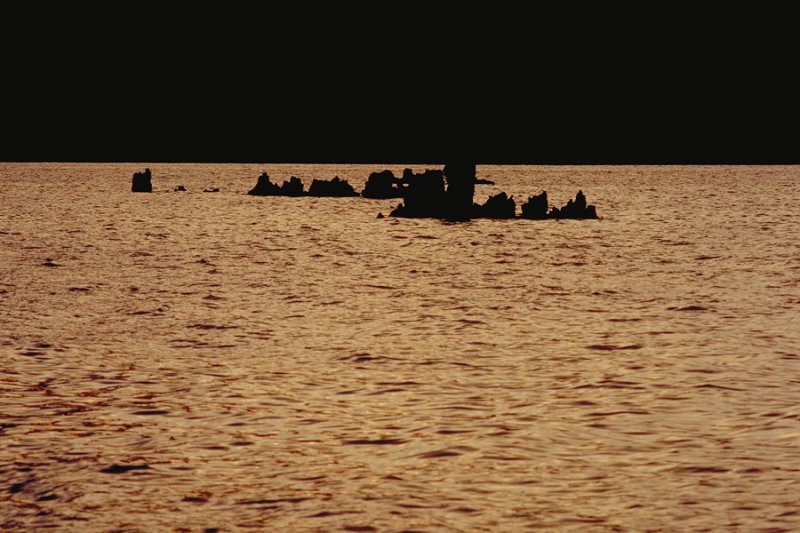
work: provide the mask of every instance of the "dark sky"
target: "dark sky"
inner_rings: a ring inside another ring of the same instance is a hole
[[[608,23],[587,12],[580,18],[474,12],[466,21],[444,14],[418,13],[358,14],[374,24],[342,23],[342,12],[255,19],[255,15],[207,12],[198,17],[165,19],[163,14],[143,11],[121,17],[108,15],[100,25],[72,12],[50,13],[47,21],[22,18],[19,33],[4,37],[6,50],[15,50],[5,63],[5,138],[0,149],[0,160],[331,162],[441,162],[450,157],[469,157],[481,162],[556,163],[800,163],[798,87],[788,80],[794,68],[789,21],[777,14],[698,18],[692,13],[633,13],[639,23]]]

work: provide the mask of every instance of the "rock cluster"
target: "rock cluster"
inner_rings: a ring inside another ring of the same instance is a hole
[[[482,204],[473,203],[475,184],[494,182],[476,179],[475,165],[471,162],[456,161],[446,164],[443,170],[429,169],[417,174],[406,167],[401,178],[395,177],[391,170],[370,173],[360,197],[377,199],[402,198],[403,202],[391,211],[390,216],[410,218],[436,218],[452,221],[465,221],[473,218],[510,219],[517,217],[515,200],[504,192],[491,196]],[[265,171],[258,178],[256,186],[247,193],[256,196],[278,196],[353,197],[359,195],[349,183],[337,176],[330,180],[314,179],[308,191],[304,190],[302,181],[294,176],[280,185],[272,182]],[[595,205],[589,205],[583,192],[579,190],[576,196],[561,207],[550,207],[546,191],[531,197],[521,205],[521,218],[532,220],[559,219],[598,219]],[[150,168],[133,174],[132,192],[152,192]],[[185,191],[184,186],[178,185],[174,191]],[[203,192],[219,192],[218,187]]]
[[[476,182],[474,165],[466,164],[447,164],[443,171],[435,170],[427,170],[419,175],[407,170],[401,181],[404,202],[391,211],[390,216],[414,218],[438,218],[455,221],[461,221],[473,218],[508,219],[517,218],[515,200],[502,192],[488,198],[484,204],[473,204],[474,187]],[[580,190],[575,198],[559,209],[555,207],[549,210],[547,192],[531,197],[521,206],[523,218],[535,220],[552,219],[598,219],[595,206],[587,204],[585,196]]]
[[[271,182],[269,177],[265,171],[258,178],[256,186],[248,192],[249,195],[262,196],[301,196],[305,195],[303,183],[296,177],[292,176],[289,181],[285,181],[280,186],[275,183]]]
[[[306,196],[331,196],[335,197],[358,196],[358,194],[346,180],[341,180],[338,176],[329,181],[314,179],[308,192],[304,191],[304,186],[302,182],[299,178],[292,176],[289,181],[285,181],[280,186],[272,182],[266,172],[259,177],[256,186],[248,192],[249,195],[262,196],[289,196],[293,197]]]
[[[535,220],[550,219],[598,219],[596,209],[594,205],[587,205],[585,196],[582,191],[578,191],[575,199],[567,202],[568,203],[560,208],[554,207],[548,212],[548,200],[546,192],[530,197],[528,201],[521,206],[522,210],[522,218]]]

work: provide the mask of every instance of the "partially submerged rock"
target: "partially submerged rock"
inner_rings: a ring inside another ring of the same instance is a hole
[[[271,182],[270,178],[265,171],[258,179],[256,186],[248,192],[249,195],[264,196],[301,196],[305,195],[303,183],[299,178],[292,176],[289,181],[284,181],[280,187],[275,183]]]
[[[596,209],[594,205],[587,205],[585,196],[582,191],[578,191],[575,199],[567,201],[567,204],[560,208],[553,207],[548,213],[548,200],[546,192],[530,197],[528,201],[522,205],[522,217],[528,219],[536,220],[547,219],[598,219]]]
[[[475,204],[473,207],[473,218],[511,219],[516,217],[516,205],[513,197],[508,197],[504,191],[494,196],[490,196],[484,204]]]
[[[284,181],[280,189],[281,194],[285,196],[291,196],[293,197],[302,196],[305,194],[303,182],[299,178],[292,176],[289,181]]]
[[[401,186],[401,180],[395,177],[391,170],[385,170],[381,172],[374,172],[370,174],[361,195],[361,197],[378,199],[399,198],[403,197],[403,190]]]
[[[313,180],[308,193],[310,196],[327,197],[345,197],[358,196],[358,194],[348,182],[336,176],[330,181],[315,179]]]
[[[146,168],[144,172],[134,172],[132,179],[132,192],[152,192],[152,184],[151,180],[152,176],[149,168]]]
[[[541,194],[529,197],[528,201],[521,205],[522,213],[522,218],[536,220],[546,219],[548,216],[548,201],[547,192],[542,192]]]
[[[463,221],[468,220],[472,217],[475,180],[475,164],[470,162],[458,161],[445,165],[444,170],[427,170],[421,174],[415,174],[408,169],[404,171],[402,181],[405,186],[403,190],[403,196],[404,202],[392,211],[390,216],[416,218],[438,218],[455,221]]]
[[[442,206],[445,200],[445,188],[444,175],[441,170],[427,170],[420,174],[415,174],[408,169],[405,169],[403,179],[404,184],[403,195],[404,202],[396,207],[389,215],[393,217],[422,218],[443,218]]]
[[[256,186],[248,192],[249,195],[264,196],[280,195],[280,187],[276,184],[271,182],[270,178],[266,172],[263,172],[258,178]]]
[[[473,201],[476,177],[476,168],[474,162],[457,160],[446,164],[443,171],[447,181],[447,187],[444,208],[444,218],[453,221],[465,221],[471,219],[473,208]]]
[[[568,203],[561,208],[553,208],[549,214],[549,218],[560,219],[598,219],[596,209],[594,205],[587,205],[586,199],[583,192],[579,191],[576,196],[575,200],[569,200]]]

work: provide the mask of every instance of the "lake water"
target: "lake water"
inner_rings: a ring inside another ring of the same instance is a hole
[[[398,200],[253,197],[245,195],[265,169],[275,180],[343,177],[360,189],[370,171],[403,166],[100,164],[3,164],[0,174],[0,529],[33,531],[59,527],[67,531],[494,531],[798,530],[800,518],[800,167],[582,167],[478,166],[478,176],[497,181],[495,186],[477,186],[477,200],[503,189],[520,201],[545,189],[558,207],[582,189],[603,219],[595,221],[478,220],[460,225],[432,220],[380,219]],[[149,165],[154,174],[154,194],[131,194],[130,174]]]

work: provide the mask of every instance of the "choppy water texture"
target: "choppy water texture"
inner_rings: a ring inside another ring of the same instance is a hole
[[[345,176],[360,188],[373,166],[151,165],[156,193],[131,194],[130,175],[145,165],[1,165],[0,177],[0,530],[166,531],[521,531],[534,529],[615,531],[798,530],[800,517],[800,167],[478,167],[479,177],[495,179],[497,186],[478,186],[479,200],[502,189],[521,199],[545,189],[559,206],[582,187],[602,221],[478,221],[455,225],[433,220],[375,219],[397,201],[387,200],[248,197],[245,193],[264,169],[277,179]],[[220,194],[201,193],[204,187],[221,187]],[[182,183],[190,192],[170,192]]]

